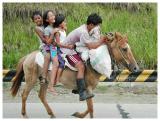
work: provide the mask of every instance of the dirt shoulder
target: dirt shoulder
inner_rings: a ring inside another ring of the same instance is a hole
[[[153,104],[157,103],[157,84],[156,82],[152,83],[146,82],[148,83],[129,83],[125,83],[123,82],[119,83],[115,82],[117,83],[110,82],[112,83],[101,82],[94,91],[95,96],[94,98],[94,102],[97,103],[122,103],[149,104]],[[57,86],[54,88],[57,90],[58,94],[57,96],[53,96],[52,94],[48,92],[47,94],[47,98],[48,102],[63,103],[74,103],[79,102],[79,96],[72,93],[71,94],[71,90],[65,88],[61,85]],[[15,98],[11,97],[10,91],[11,83],[3,83],[3,102],[6,103],[17,103],[21,102],[21,94],[24,86],[24,82],[22,85],[20,89],[20,90]],[[37,84],[32,91],[31,91],[29,96],[27,102],[35,103],[40,102],[39,97],[38,99],[39,85]]]

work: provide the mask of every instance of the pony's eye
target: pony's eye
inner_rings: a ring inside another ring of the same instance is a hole
[[[127,52],[127,49],[129,48],[122,48],[122,51]]]

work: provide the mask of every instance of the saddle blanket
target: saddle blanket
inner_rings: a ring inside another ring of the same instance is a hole
[[[42,68],[43,68],[44,60],[44,54],[43,56],[42,52],[38,52],[36,55],[35,62]],[[74,67],[70,65],[68,61],[65,57],[65,55],[61,55],[64,57],[62,57],[65,61],[65,66],[66,66],[72,70],[74,71],[78,71],[77,68]],[[48,70],[52,70],[52,62],[50,62]]]

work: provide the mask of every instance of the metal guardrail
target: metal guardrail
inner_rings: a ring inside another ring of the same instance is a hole
[[[123,71],[115,71],[111,77],[111,79],[109,79],[105,76],[102,75],[100,78],[100,81],[105,82],[156,82],[157,80],[157,70],[143,70],[138,72],[132,73],[130,71],[126,70],[121,70]],[[3,70],[3,82],[10,82],[15,75],[16,74],[16,70]]]
[[[3,82],[10,82],[15,75],[16,74],[16,70],[3,70]]]
[[[144,70],[136,72],[133,73],[127,70],[121,70],[123,71],[118,71],[114,72],[113,76],[111,76],[111,79],[109,79],[104,76],[103,75],[100,79],[100,81],[107,82],[156,82],[157,80],[157,71],[155,70]]]

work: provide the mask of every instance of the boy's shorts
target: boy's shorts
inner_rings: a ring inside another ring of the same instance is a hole
[[[82,61],[81,57],[77,54],[73,54],[75,55],[68,55],[66,56],[69,63],[73,66],[74,66],[80,61]]]

